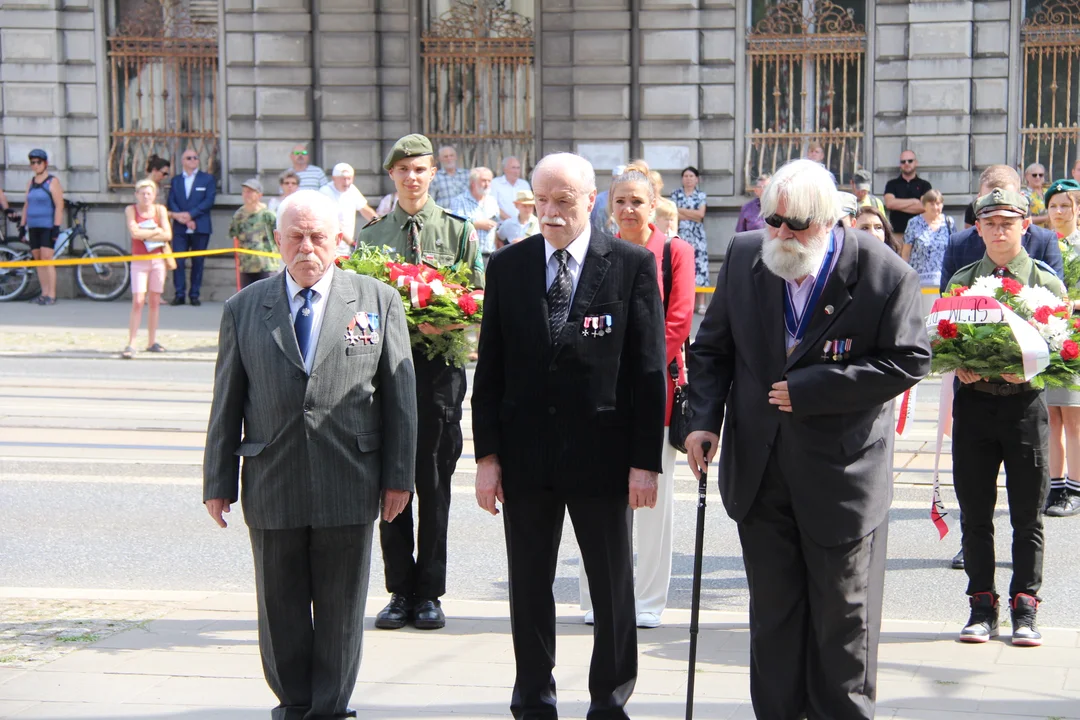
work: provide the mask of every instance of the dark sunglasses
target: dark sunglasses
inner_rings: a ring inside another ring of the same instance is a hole
[[[811,225],[811,221],[807,219],[795,219],[775,214],[765,218],[764,222],[768,225],[774,228],[779,229],[782,225],[786,224],[791,231],[801,231],[805,230]]]
[[[293,155],[300,156],[304,156],[308,155],[308,151],[304,150],[300,151],[293,151]]]
[[[1043,177],[1046,175],[1043,173],[1031,173],[1031,176],[1034,177]]]
[[[191,156],[186,156],[182,159],[187,160],[197,160],[198,156],[193,155]]]
[[[45,160],[38,159],[34,158],[36,159],[30,159],[29,162],[30,165],[45,164],[47,164]]]
[[[912,164],[916,161],[913,159],[901,159],[899,164]]]

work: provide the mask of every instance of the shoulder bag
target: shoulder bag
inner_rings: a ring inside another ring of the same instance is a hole
[[[674,384],[674,392],[672,409],[668,429],[668,441],[670,445],[680,452],[686,453],[685,441],[690,429],[691,410],[689,406],[688,389],[688,383],[679,384],[679,370],[677,360],[672,360],[668,367],[669,374]],[[662,263],[663,285],[664,292],[663,301],[665,316],[665,325],[672,284],[672,263],[671,240],[667,239],[664,247]],[[690,342],[688,337],[682,348],[685,357],[689,350]]]

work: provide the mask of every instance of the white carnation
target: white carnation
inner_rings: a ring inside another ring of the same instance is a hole
[[[1028,313],[1034,313],[1039,307],[1046,306],[1054,308],[1061,304],[1061,299],[1051,291],[1041,286],[1025,286],[1017,295],[1021,307],[1027,310]]]
[[[433,294],[441,296],[447,293],[443,284],[440,280],[436,279],[431,282],[429,286]]]
[[[1060,347],[1060,343],[1069,336],[1069,328],[1068,321],[1064,318],[1056,316],[1050,316],[1045,324],[1034,321],[1031,322],[1038,330],[1043,339],[1050,343],[1056,339],[1058,343],[1058,350]]]
[[[964,296],[973,296],[994,297],[996,291],[1001,288],[1001,279],[993,276],[985,276],[976,279],[970,288],[964,292]]]

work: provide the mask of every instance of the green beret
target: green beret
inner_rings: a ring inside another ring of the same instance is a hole
[[[1048,206],[1051,196],[1064,192],[1080,191],[1080,184],[1071,179],[1060,179],[1051,184],[1044,194],[1044,201]]]
[[[406,158],[425,156],[430,156],[434,154],[432,145],[429,139],[421,134],[409,134],[399,139],[393,146],[384,161],[383,168],[389,171],[395,163]]]
[[[994,216],[995,215],[1017,217],[1027,217],[1029,205],[1027,198],[1022,194],[997,188],[991,192],[978,198],[975,205],[975,213],[978,218]]]

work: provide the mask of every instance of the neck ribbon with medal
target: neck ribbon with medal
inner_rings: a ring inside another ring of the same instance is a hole
[[[786,332],[795,341],[787,351],[789,357],[802,341],[812,319],[814,310],[827,282],[832,261],[835,251],[835,237],[834,232],[829,232],[829,244],[816,277],[812,291],[801,314],[797,317],[794,310],[795,306],[792,296],[791,288],[789,283],[785,283],[784,308],[784,315]]]

